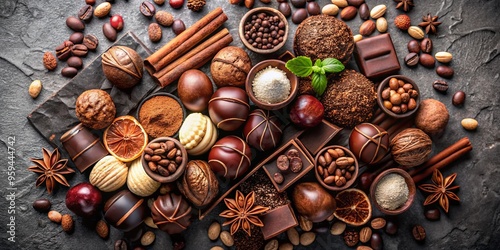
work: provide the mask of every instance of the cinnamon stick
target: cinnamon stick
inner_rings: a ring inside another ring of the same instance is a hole
[[[230,44],[233,40],[232,36],[228,33],[226,36],[202,50],[200,52],[181,63],[177,66],[159,78],[153,77],[158,83],[162,88],[178,79],[184,72],[190,69],[194,69],[199,68],[213,58],[218,51]]]
[[[154,53],[145,60],[145,66],[151,74],[163,68],[170,62],[181,55],[188,50],[193,47],[211,33],[221,26],[227,19],[227,17],[224,13],[221,7],[217,7],[183,32],[166,44],[156,52]],[[164,58],[169,54],[173,54],[167,59]]]
[[[378,125],[387,117],[386,114],[381,111],[381,109],[379,109],[375,112],[374,117],[371,122],[373,124]]]
[[[391,141],[398,133],[407,128],[411,127],[413,123],[413,119],[411,118],[410,118],[396,124],[387,129],[387,131],[389,135],[389,140]]]
[[[192,49],[188,52],[164,68],[157,72],[153,74],[153,77],[157,79],[161,78],[165,74],[181,64],[199,53],[204,49],[215,43],[229,34],[229,29],[225,28],[220,31],[199,45]]]
[[[413,179],[416,184],[429,176],[433,173],[435,169],[440,169],[450,164],[468,152],[472,150],[472,146],[470,145],[457,151],[453,153],[449,156],[435,164],[430,167],[429,167],[419,174],[412,176]]]

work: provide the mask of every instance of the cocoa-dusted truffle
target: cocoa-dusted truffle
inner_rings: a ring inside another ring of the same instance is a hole
[[[416,114],[415,119],[415,126],[423,131],[428,134],[433,135],[437,134],[443,131],[448,123],[449,117],[449,113],[445,105],[441,102],[437,100],[433,99],[426,99],[421,102]]]
[[[260,109],[256,109],[249,115],[246,123],[243,130],[243,135],[246,142],[253,147],[261,151],[270,150],[274,148],[279,144],[281,140],[282,132],[277,116],[270,116],[269,111],[264,111]]]
[[[232,179],[235,179],[244,175],[248,170],[251,164],[251,150],[248,144],[241,138],[234,136],[226,136],[215,143],[208,156],[208,162],[212,170],[218,175]]]
[[[218,181],[210,167],[207,162],[200,160],[193,160],[188,162],[183,176],[178,182],[178,186],[183,195],[196,206],[200,207],[209,204],[215,197],[218,193],[219,189],[218,185]]]
[[[252,67],[251,59],[247,53],[242,49],[238,47],[232,46],[228,46],[219,51],[212,60],[210,70],[214,83],[219,87],[229,86],[244,87],[247,75]]]
[[[353,70],[345,70],[337,76],[333,77],[329,80],[329,84],[321,99],[325,109],[325,118],[338,126],[343,127],[351,128],[358,124],[369,121],[372,118],[376,101],[376,94],[374,84],[363,75]]]
[[[248,95],[243,89],[235,87],[224,87],[217,90],[212,96],[209,102],[208,109],[210,118],[217,128],[227,131],[234,131],[244,124],[248,116],[250,108]]]
[[[350,59],[355,47],[352,32],[348,26],[342,21],[332,16],[324,15],[315,15],[307,18],[299,25],[295,33],[293,48],[296,56],[307,56],[311,58],[313,62],[317,59],[335,58],[346,64]]]
[[[115,117],[116,113],[116,109],[112,99],[110,95],[106,92],[102,90],[98,89],[92,89],[84,92],[77,98],[75,108],[75,112],[77,117],[84,126],[97,130],[105,128],[111,124]]]
[[[109,81],[114,85],[121,89],[125,89],[130,88],[136,85],[142,79],[143,71],[143,60],[136,51],[128,47],[122,46],[113,46],[106,52],[102,56],[102,66],[104,74]]]
[[[363,123],[355,126],[351,133],[349,137],[349,147],[353,154],[359,159],[366,163],[370,164],[374,164],[380,161],[386,154],[389,150],[389,136],[387,132],[382,128],[376,125],[369,123]]]
[[[158,198],[154,202],[151,208],[151,213],[153,221],[158,227],[160,229],[170,234],[176,234],[181,232],[185,230],[191,223],[190,219],[191,217],[191,212],[192,208],[184,198],[180,195],[172,193],[167,193],[167,194],[158,196]]]

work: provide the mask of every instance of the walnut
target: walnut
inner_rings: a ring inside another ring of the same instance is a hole
[[[203,7],[206,4],[206,0],[188,0],[187,3],[187,8],[191,10],[197,12],[201,11]]]
[[[77,117],[84,126],[91,128],[96,130],[105,128],[110,125],[115,117],[116,113],[116,109],[112,99],[110,95],[106,92],[102,90],[98,89],[92,89],[84,92],[77,98],[76,103],[75,111]]]
[[[242,49],[238,47],[232,46],[228,46],[219,51],[215,56],[212,61],[210,69],[211,74],[213,80],[217,87],[234,86],[239,87],[243,87],[245,83],[246,77],[252,66],[251,60],[248,54]]]

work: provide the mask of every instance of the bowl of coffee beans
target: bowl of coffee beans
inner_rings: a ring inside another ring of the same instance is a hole
[[[417,84],[411,79],[402,75],[395,75],[385,78],[379,85],[377,91],[377,102],[382,111],[393,118],[405,118],[414,114],[418,108],[420,103],[420,93]]]
[[[146,147],[142,155],[141,159],[144,170],[151,178],[161,183],[169,183],[176,180],[184,173],[188,160],[188,155],[183,145],[176,139],[169,137],[160,137],[151,141]]]
[[[359,168],[357,159],[351,151],[343,146],[333,145],[324,148],[315,156],[315,174],[319,183],[326,188],[332,191],[340,191],[349,188],[354,183],[357,176]]]
[[[245,46],[252,51],[261,54],[267,54],[275,52],[281,48],[286,42],[288,35],[288,24],[287,20],[283,14],[275,9],[267,7],[258,7],[260,8],[255,8],[247,12],[242,18],[239,25],[239,36]]]

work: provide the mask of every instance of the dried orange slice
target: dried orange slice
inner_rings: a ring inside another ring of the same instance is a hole
[[[372,209],[370,201],[367,195],[362,191],[358,189],[351,188],[342,191],[337,194],[336,199],[337,208],[334,214],[338,219],[350,225],[355,226],[360,226],[366,223],[371,219]]]
[[[140,156],[148,143],[148,136],[144,129],[134,117],[126,115],[128,116],[123,116],[117,117],[105,131],[103,137],[104,145],[108,152],[124,163],[132,161]]]

